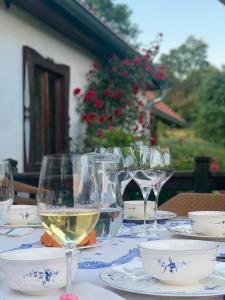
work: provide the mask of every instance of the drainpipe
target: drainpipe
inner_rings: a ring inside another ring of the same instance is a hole
[[[144,107],[145,114],[146,124],[148,124],[146,130],[147,131],[146,134],[147,134],[148,131],[150,143],[151,143],[151,111],[153,107],[154,106],[158,103],[162,101],[165,97],[166,93],[166,88],[163,86],[160,87],[160,92],[159,96],[150,101],[148,101]]]

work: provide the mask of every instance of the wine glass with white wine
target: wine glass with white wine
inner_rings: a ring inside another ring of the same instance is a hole
[[[51,236],[54,239],[65,248],[67,268],[67,285],[66,296],[72,295],[71,282],[71,262],[73,251],[76,247],[94,228],[99,218],[100,200],[98,182],[96,172],[94,157],[87,155],[61,154],[63,155],[50,155],[43,158],[39,182],[38,203],[39,214],[42,222],[45,228]]]

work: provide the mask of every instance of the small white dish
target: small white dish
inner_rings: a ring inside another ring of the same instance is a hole
[[[165,239],[161,240],[157,240],[144,242],[139,243],[140,255],[146,273],[166,284],[171,285],[190,285],[195,284],[200,280],[209,276],[213,272],[215,265],[218,246],[217,243],[210,241],[193,240],[183,239]]]
[[[224,236],[225,238],[225,211],[194,211],[188,213],[188,217],[191,219],[192,223],[192,227],[194,231],[203,234],[214,236]]]
[[[12,225],[26,225],[34,223],[40,222],[38,216],[37,210],[37,206],[27,205],[12,205],[9,210],[6,216],[6,223]]]
[[[48,248],[45,247],[41,248],[32,248],[8,251],[0,254],[0,269],[3,274],[4,283],[10,288],[21,292],[25,294],[34,295],[41,295],[61,288],[66,285],[66,272],[65,251],[61,248]],[[73,254],[72,263],[72,278],[74,279],[77,267],[78,261],[77,257],[79,252],[77,249]]]
[[[192,226],[187,224],[188,225],[180,225],[171,227],[167,227],[168,230],[172,233],[177,235],[186,237],[202,239],[206,240],[225,241],[225,237],[223,236],[215,236],[198,233],[193,230]]]
[[[143,219],[144,217],[144,201],[142,200],[135,200],[131,201],[124,201],[124,213],[128,218]],[[153,201],[148,201],[147,204],[147,218],[150,218],[154,213],[154,206],[155,202]]]
[[[174,218],[176,217],[176,213],[168,211],[164,211],[158,210],[156,218],[158,219],[156,220],[164,220]],[[143,218],[128,217],[126,214],[124,217],[125,222],[126,221],[135,221],[133,222],[143,221]],[[149,216],[148,216],[147,220],[151,221],[155,220],[155,216],[154,213]]]
[[[134,263],[130,262],[121,266],[114,267],[103,271],[100,274],[100,279],[107,285],[113,288],[120,290],[138,294],[151,295],[161,297],[177,297],[181,298],[190,297],[205,297],[221,295],[225,295],[225,263],[217,263],[216,267],[216,271],[208,277],[202,280],[198,283],[194,285],[184,286],[176,286],[168,285],[164,284],[150,276],[146,274],[141,266],[141,263]],[[137,269],[133,272],[131,271]]]

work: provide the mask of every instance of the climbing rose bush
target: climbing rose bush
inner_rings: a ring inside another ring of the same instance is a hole
[[[103,137],[106,130],[108,131],[118,127],[122,127],[124,131],[135,136],[142,136],[146,125],[144,118],[144,104],[142,100],[138,99],[139,92],[143,93],[148,90],[158,89],[159,85],[167,80],[164,65],[154,65],[153,60],[155,56],[159,51],[159,44],[163,35],[160,35],[160,39],[151,45],[150,49],[142,49],[141,53],[134,54],[122,59],[115,55],[113,55],[101,64],[94,62],[91,69],[87,75],[87,79],[88,83],[85,90],[82,91],[79,87],[74,89],[74,94],[78,100],[78,111],[81,116],[81,120],[86,124],[87,130],[87,136],[89,141],[97,137]]]

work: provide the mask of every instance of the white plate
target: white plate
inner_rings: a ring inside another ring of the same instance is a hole
[[[157,213],[157,220],[161,220],[168,219],[176,217],[176,213],[168,211],[160,211],[160,209]],[[127,217],[129,216],[124,216],[124,220],[127,221],[143,221],[143,219],[142,218],[138,219],[140,218],[129,217],[131,216]],[[153,221],[155,218],[155,216],[153,215],[148,217],[147,221]]]
[[[180,226],[168,227],[167,228],[168,230],[174,234],[187,237],[197,238],[204,239],[221,240],[225,240],[225,236],[215,236],[198,233],[194,231],[193,230],[191,226],[192,225],[178,225]]]
[[[81,249],[86,249],[94,247],[100,245],[100,242],[98,241],[95,243],[82,246],[78,246],[75,248],[80,250]]]
[[[23,224],[25,225],[17,224],[1,224],[0,226],[0,230],[1,228],[8,229],[24,228],[43,228],[43,225],[40,223],[33,223],[31,224]]]
[[[116,289],[130,292],[140,294],[151,295],[163,297],[197,297],[223,295],[225,294],[225,263],[217,263],[217,270],[212,275],[207,278],[202,280],[198,283],[194,285],[184,286],[176,286],[168,285],[161,283],[157,280],[145,274],[143,270],[137,269],[136,270],[137,277],[131,272],[130,267],[126,268],[126,263],[122,266],[108,269],[100,273],[100,279],[107,285]]]

